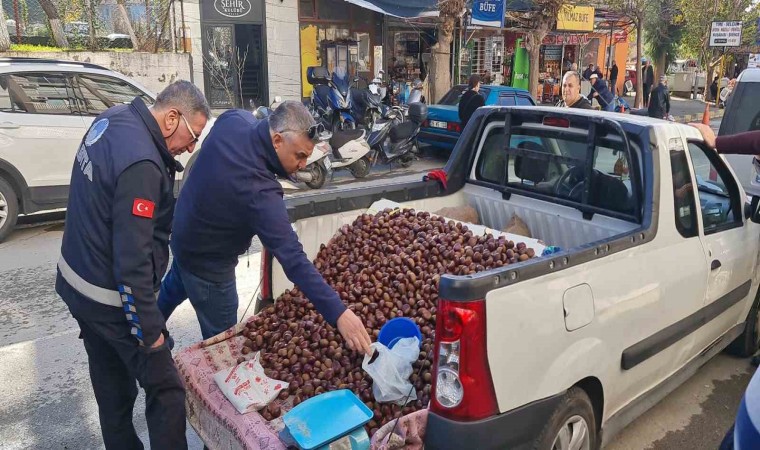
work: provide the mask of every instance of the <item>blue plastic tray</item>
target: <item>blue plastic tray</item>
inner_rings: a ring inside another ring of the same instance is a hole
[[[288,431],[301,449],[308,450],[313,450],[334,440],[369,422],[374,414],[353,392],[343,389],[325,393],[309,399],[295,407],[285,414],[283,419]]]

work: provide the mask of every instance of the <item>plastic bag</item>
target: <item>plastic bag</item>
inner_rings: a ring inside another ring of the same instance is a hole
[[[372,388],[374,398],[381,403],[388,402],[393,402],[404,407],[404,400],[411,401],[417,399],[416,393],[409,379],[413,371],[412,364],[418,359],[420,340],[416,337],[400,339],[391,349],[378,342],[371,344],[371,348],[380,354],[370,363],[373,357],[372,353],[365,355],[361,367],[374,379]]]
[[[281,390],[288,387],[290,383],[272,379],[264,375],[264,370],[259,361],[259,352],[252,359],[243,362],[231,368],[224,369],[214,375],[214,379],[220,389],[241,415],[264,407],[274,400]]]

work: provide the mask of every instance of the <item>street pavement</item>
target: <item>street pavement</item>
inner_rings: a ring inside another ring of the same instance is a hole
[[[78,326],[54,291],[55,267],[59,255],[63,226],[60,216],[46,215],[39,218],[24,218],[25,225],[0,246],[0,387],[0,449],[95,449],[103,447],[98,422],[97,408],[89,381],[86,353],[78,337]],[[624,430],[607,448],[617,450],[715,449],[733,420],[741,396],[754,370],[747,360],[719,355],[702,368],[695,376]],[[336,183],[353,186],[417,179],[423,172],[442,165],[445,157],[433,153],[409,169],[392,171],[376,170],[365,180],[355,184],[341,176],[336,177]],[[260,247],[254,243],[250,255],[241,256],[237,271],[240,300],[238,315],[242,318],[258,285]],[[201,339],[195,315],[187,302],[178,308],[167,324],[179,349],[188,346]],[[141,391],[134,412],[136,430],[148,448],[147,426],[144,417],[144,396]],[[189,427],[188,437],[191,449],[202,449],[202,443]],[[290,189],[288,195],[297,195],[314,191],[297,191]],[[717,127],[720,121],[713,121],[713,127]],[[330,184],[325,190],[335,189]]]

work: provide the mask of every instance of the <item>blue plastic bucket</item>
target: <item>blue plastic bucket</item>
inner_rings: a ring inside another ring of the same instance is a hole
[[[420,329],[416,323],[410,319],[405,317],[397,317],[385,323],[381,329],[378,336],[378,342],[391,349],[399,339],[411,337],[417,337],[421,346],[422,340],[422,335]]]

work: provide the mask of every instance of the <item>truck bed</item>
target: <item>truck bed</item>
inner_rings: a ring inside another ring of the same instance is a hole
[[[438,197],[433,197],[399,203],[405,207],[432,212],[448,207],[472,206],[477,211],[480,218],[480,224],[496,230],[502,230],[516,213],[528,226],[533,237],[542,241],[547,245],[557,246],[564,250],[568,250],[629,233],[638,227],[638,224],[597,214],[590,220],[584,219],[582,213],[576,209],[541,200],[513,194],[509,200],[502,199],[502,193],[492,189],[467,183],[463,188],[451,195]],[[326,244],[341,226],[351,223],[367,209],[357,209],[301,219],[292,224],[310,260],[315,258],[322,243]],[[272,297],[276,298],[286,290],[293,287],[293,283],[288,280],[279,264],[274,259],[272,267]]]

